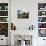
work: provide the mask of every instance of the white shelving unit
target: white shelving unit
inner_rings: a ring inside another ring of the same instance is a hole
[[[0,3],[0,37],[1,35],[0,40],[0,45],[8,45],[8,22],[9,24],[8,19],[9,21],[8,12],[8,2],[6,3],[2,3],[4,2]],[[6,6],[6,7],[5,8],[5,6]]]
[[[38,29],[39,33],[41,36],[40,37],[46,37],[46,35],[44,34],[40,34],[40,31],[45,31],[46,34],[46,3],[39,3],[38,6]],[[41,7],[42,9],[40,9]],[[43,9],[43,8],[44,8],[45,9]],[[44,36],[42,36],[42,35],[43,35]]]
[[[0,27],[2,30],[5,30],[6,29],[7,32],[7,37],[8,37],[8,23],[9,23],[8,20],[9,18],[8,18],[8,3],[0,3]],[[5,29],[3,29],[5,27]],[[3,27],[3,26],[5,26]],[[7,25],[7,26],[6,26]],[[6,28],[7,28],[7,29]],[[3,35],[3,34],[2,34]]]

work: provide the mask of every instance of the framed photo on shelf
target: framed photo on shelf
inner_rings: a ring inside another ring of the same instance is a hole
[[[38,35],[40,36],[38,37],[46,37],[46,29],[40,29],[37,31],[39,31]]]
[[[0,17],[0,22],[8,22],[8,17]]]
[[[0,3],[0,10],[8,10],[8,3]]]
[[[38,3],[38,10],[46,10],[46,3]]]

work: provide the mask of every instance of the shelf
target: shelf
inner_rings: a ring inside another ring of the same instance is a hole
[[[40,29],[46,29],[46,28],[37,28]]]
[[[1,32],[0,30],[0,35],[5,35],[5,37],[8,37],[8,22],[9,24],[8,19],[8,3],[0,3],[0,28]]]
[[[7,10],[0,10],[1,11],[9,11]]]
[[[7,22],[0,22],[1,23],[9,23]]]
[[[38,3],[38,36],[41,37],[46,37],[46,3]]]
[[[46,10],[37,10],[40,11],[46,11]]]
[[[40,23],[46,23],[46,22],[37,22]]]
[[[7,16],[0,16],[1,17],[9,17]]]
[[[46,15],[42,16],[37,16],[40,17],[46,17]]]

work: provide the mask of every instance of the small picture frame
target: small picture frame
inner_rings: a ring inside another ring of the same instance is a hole
[[[39,34],[38,32],[39,36],[40,37],[46,37],[46,29],[39,29]]]

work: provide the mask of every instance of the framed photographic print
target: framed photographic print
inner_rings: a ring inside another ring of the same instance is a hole
[[[17,18],[22,19],[28,19],[29,17],[29,12],[24,10],[17,10]]]

